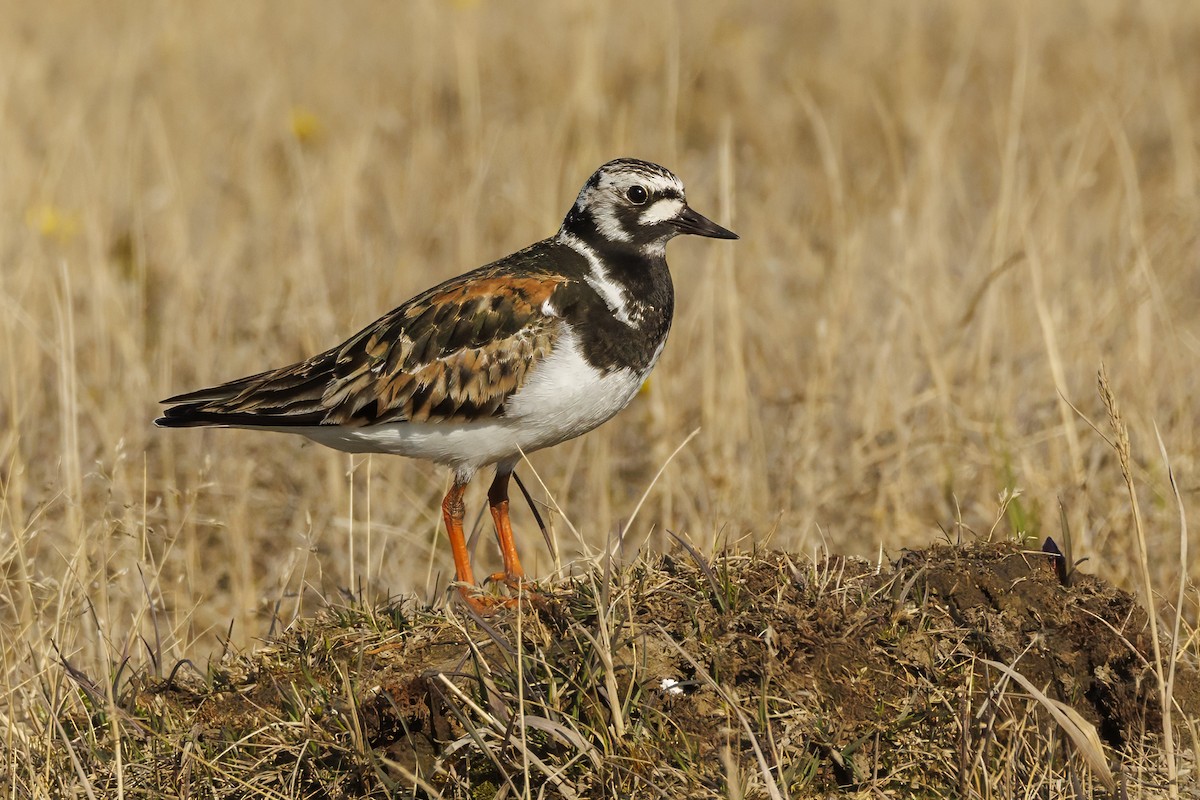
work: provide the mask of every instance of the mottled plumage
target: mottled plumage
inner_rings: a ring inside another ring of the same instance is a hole
[[[522,253],[443,283],[398,307],[342,344],[298,363],[165,400],[171,405],[159,423],[168,426],[217,425],[246,426],[362,426],[401,422],[464,422],[502,414],[505,400],[522,385],[530,368],[548,354],[561,331],[562,319],[545,315],[541,307],[568,279],[560,275],[514,275],[514,262]]]
[[[462,532],[462,493],[477,469],[493,463],[498,470],[488,495],[506,568],[501,577],[514,586],[524,579],[508,522],[507,480],[521,455],[585,433],[610,418],[628,403],[655,364],[669,331],[675,301],[665,258],[665,242],[682,232],[725,239],[737,237],[688,208],[680,180],[663,167],[632,158],[606,163],[588,179],[556,235],[495,262],[449,280],[409,300],[341,344],[298,363],[170,398],[158,425],[166,427],[225,426],[292,432],[345,451],[392,453],[437,461],[455,469],[455,482],[442,504],[464,598],[478,606],[468,587],[475,583]]]

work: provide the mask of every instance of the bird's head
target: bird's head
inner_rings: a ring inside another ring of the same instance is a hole
[[[668,240],[680,234],[690,234],[723,239],[738,239],[737,235],[694,211],[687,204],[683,184],[672,172],[654,163],[623,157],[604,164],[588,179],[563,223],[562,231],[592,243],[616,247],[629,247],[648,253],[662,253]]]

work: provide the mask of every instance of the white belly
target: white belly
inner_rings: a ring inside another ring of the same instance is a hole
[[[637,392],[654,363],[644,372],[621,370],[602,374],[583,359],[576,337],[567,330],[556,343],[551,354],[531,372],[524,386],[507,401],[505,416],[471,423],[394,423],[355,428],[323,426],[283,429],[305,436],[321,444],[344,451],[388,453],[435,461],[456,468],[476,469],[489,464],[520,459],[519,455],[554,445],[590,431],[622,410]]]

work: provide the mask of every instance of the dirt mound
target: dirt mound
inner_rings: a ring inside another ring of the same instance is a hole
[[[284,776],[297,795],[386,796],[403,786],[449,797],[490,797],[498,791],[543,787],[550,796],[767,796],[768,781],[796,797],[866,789],[922,794],[998,796],[1036,780],[1091,781],[1048,713],[980,659],[1003,662],[1095,725],[1116,764],[1141,757],[1161,725],[1144,613],[1129,595],[1085,574],[1063,586],[1046,556],[1009,544],[980,544],[907,553],[883,570],[860,560],[833,557],[815,565],[784,553],[724,555],[709,562],[692,553],[648,557],[615,575],[594,574],[560,587],[540,606],[481,619],[408,608],[334,610],[295,627],[266,649],[230,661],[201,680],[179,669],[173,681],[142,681],[127,698],[127,709],[155,732],[158,746],[125,756],[126,789],[139,770],[147,788],[188,780],[212,797],[222,785],[236,795],[264,775]],[[1200,681],[1194,668],[1181,663],[1173,698],[1185,716],[1200,716]]]
[[[954,623],[970,634],[967,645],[975,655],[1011,664],[1052,698],[1068,703],[1095,725],[1106,744],[1120,749],[1145,727],[1157,732],[1161,727],[1161,710],[1156,703],[1157,689],[1148,665],[1152,652],[1146,613],[1127,592],[1118,590],[1092,575],[1072,573],[1070,588],[1062,586],[1048,560],[1027,553],[981,546],[960,550],[942,546],[903,558],[902,572],[923,571],[923,585]],[[1200,687],[1194,671],[1187,671],[1174,695],[1185,708],[1200,712]]]

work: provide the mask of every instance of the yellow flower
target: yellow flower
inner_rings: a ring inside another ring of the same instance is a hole
[[[321,136],[323,128],[320,118],[311,110],[303,106],[294,106],[291,110],[289,116],[289,123],[292,134],[299,142],[304,143],[315,141]]]
[[[71,239],[79,232],[80,222],[78,215],[49,203],[43,203],[29,207],[25,214],[26,226],[45,238],[53,238],[65,241]]]

